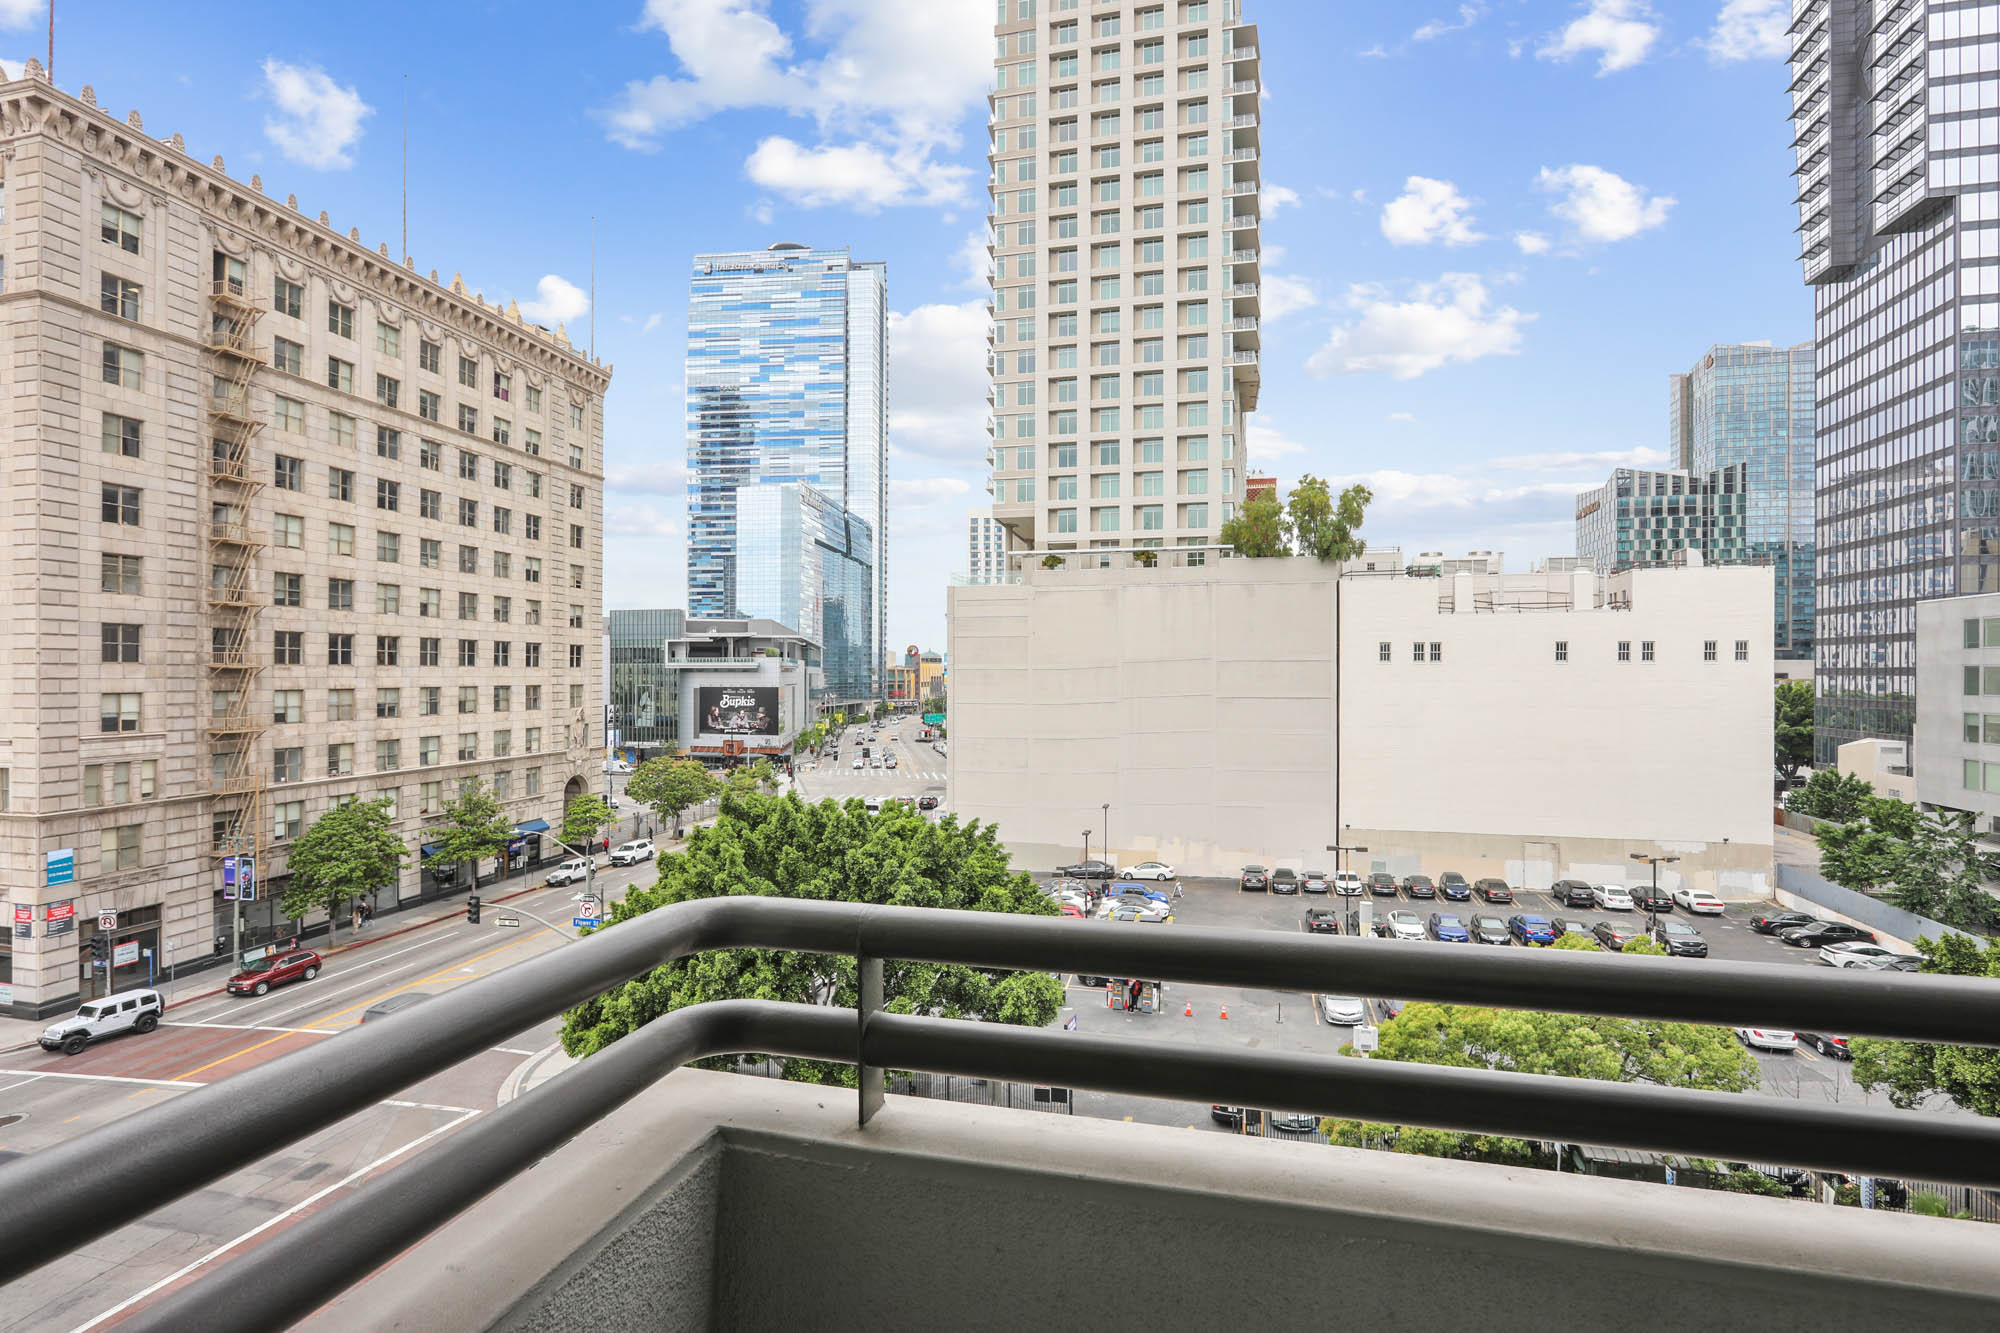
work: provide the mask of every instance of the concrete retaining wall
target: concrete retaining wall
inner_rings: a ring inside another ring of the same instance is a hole
[[[1889,942],[1912,948],[1919,937],[1937,938],[1950,933],[1977,938],[1957,929],[1898,908],[1867,895],[1837,885],[1816,874],[1795,866],[1778,864],[1776,900],[1783,906],[1822,917],[1840,920],[1872,930]]]

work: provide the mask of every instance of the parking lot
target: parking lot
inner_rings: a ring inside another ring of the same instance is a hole
[[[1083,986],[1073,975],[1068,983],[1064,1022],[1074,1014],[1079,1030],[1200,1046],[1230,1045],[1335,1056],[1352,1041],[1352,1028],[1323,1023],[1315,996],[1300,993],[1167,983],[1158,1015],[1109,1009],[1103,989]],[[1356,901],[1331,894],[1280,895],[1239,889],[1236,880],[1187,878],[1170,924],[1232,929],[1302,931],[1307,908],[1331,907],[1342,911]],[[1865,1094],[1853,1081],[1846,1062],[1802,1049],[1792,1054],[1753,1052],[1764,1072],[1764,1094],[1887,1108],[1887,1096]],[[1711,959],[1785,966],[1820,966],[1816,950],[1792,948],[1750,929],[1749,916],[1769,904],[1730,904],[1721,917],[1673,914],[1694,926],[1709,943]],[[1427,919],[1432,912],[1509,916],[1518,912],[1593,924],[1599,920],[1643,918],[1643,914],[1557,908],[1543,892],[1521,890],[1513,906],[1384,897],[1371,899],[1376,920],[1392,910],[1410,910]],[[1076,1113],[1225,1131],[1211,1120],[1206,1106],[1078,1092]],[[1478,948],[1494,946],[1434,942],[1393,944],[1384,940],[1383,947]],[[1372,1022],[1387,1021],[1382,996],[1363,996]],[[1676,965],[1699,969],[1708,959],[1675,959]],[[1175,882],[1147,886],[1174,893]],[[1048,885],[1053,877],[1038,873],[1038,882]]]

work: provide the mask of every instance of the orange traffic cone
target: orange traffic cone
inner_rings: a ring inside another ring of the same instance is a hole
[[[1227,1014],[1226,1005],[1220,1010],[1220,1018],[1223,1020],[1227,1020],[1228,1015]]]
[[[1192,1017],[1192,1006],[1190,1000],[1186,1005],[1184,1012],[1184,1017]]]

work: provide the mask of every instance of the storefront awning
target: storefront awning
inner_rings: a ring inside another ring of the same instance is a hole
[[[519,823],[515,827],[516,831],[523,833],[539,833],[548,831],[550,827],[549,823],[545,820],[537,818]]]
[[[425,857],[434,857],[441,848],[441,844],[426,844],[421,847],[421,854]]]

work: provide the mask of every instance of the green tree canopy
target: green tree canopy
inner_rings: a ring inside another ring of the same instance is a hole
[[[336,806],[322,813],[291,847],[288,859],[289,881],[280,906],[287,915],[298,919],[314,909],[326,908],[333,934],[339,901],[360,896],[386,885],[396,885],[409,850],[393,827],[389,797]]]
[[[1784,805],[1787,810],[1837,822],[1848,822],[1862,816],[1862,799],[1873,795],[1872,784],[1863,779],[1830,769],[1823,769],[1814,773],[1806,785],[1787,794]]]
[[[514,833],[502,806],[490,789],[476,778],[461,786],[459,795],[447,803],[440,813],[440,824],[423,834],[424,841],[437,847],[434,857],[448,864],[460,865],[503,855]]]
[[[1866,1090],[1886,1089],[1893,1106],[1911,1110],[1939,1097],[1947,1097],[1965,1109],[1985,1116],[2000,1116],[2000,1050],[1891,1041],[1857,1037],[1850,1042],[1854,1080]],[[1964,936],[1952,935],[1936,940],[1926,938],[1916,941],[1925,973],[2000,980],[2000,941],[1988,940],[1983,946]]]
[[[1286,528],[1293,545],[1300,555],[1310,555],[1325,563],[1349,560],[1366,552],[1366,542],[1358,534],[1373,493],[1361,484],[1350,485],[1334,502],[1326,482],[1307,473],[1292,491],[1287,503]]]
[[[1667,956],[1667,951],[1650,935],[1641,935],[1626,942],[1619,951],[1623,954],[1632,955]]]
[[[1600,952],[1602,951],[1593,936],[1564,930],[1548,947],[1562,950]]]
[[[2000,925],[2000,903],[1984,891],[1983,883],[2000,875],[2000,860],[1979,848],[1973,814],[1961,811],[1931,810],[1923,813],[1910,840],[1902,845],[1892,869],[1892,882],[1885,894],[1899,908],[1966,930],[1990,932]]]
[[[1800,768],[1810,764],[1813,758],[1814,688],[1810,681],[1784,681],[1776,684],[1774,726],[1775,766],[1789,780]]]
[[[1815,832],[1820,854],[1819,872],[1832,883],[1859,891],[1867,891],[1884,883],[1893,871],[1903,847],[1897,839],[1863,821],[1823,825]]]
[[[616,824],[617,817],[603,797],[588,792],[577,795],[564,810],[561,833],[561,840],[573,847],[581,847],[588,850],[603,830]]]
[[[628,779],[626,793],[630,798],[651,808],[658,814],[663,827],[671,825],[678,832],[683,811],[713,798],[719,784],[713,774],[698,760],[662,757],[645,760]]]
[[[1284,532],[1284,509],[1276,494],[1264,492],[1245,502],[1223,526],[1219,535],[1222,542],[1232,545],[1240,556],[1267,557],[1287,556],[1291,554]]]
[[[694,831],[685,851],[660,858],[660,880],[612,905],[608,928],[653,909],[706,897],[739,894],[1051,916],[1055,908],[1026,875],[1012,871],[993,828],[948,817],[934,824],[899,802],[872,816],[856,800],[805,805],[795,793],[725,792],[716,824]],[[564,1018],[563,1043],[572,1056],[589,1056],[661,1014],[684,1006],[724,998],[751,998],[842,1006],[856,1003],[855,963],[851,957],[768,950],[718,950],[662,967],[574,1009]],[[885,960],[885,1004],[890,1011],[1043,1027],[1054,1020],[1064,996],[1061,982],[1044,972],[1010,972]],[[788,1079],[853,1086],[853,1067],[792,1059],[785,1066]]]

